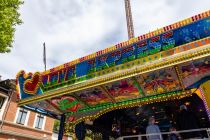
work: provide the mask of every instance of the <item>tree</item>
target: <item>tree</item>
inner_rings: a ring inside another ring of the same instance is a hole
[[[58,133],[59,132],[60,122],[59,120],[56,120],[54,121],[53,132]]]
[[[0,53],[10,52],[10,48],[11,49],[14,37],[15,27],[16,25],[20,25],[22,22],[20,18],[19,19],[20,15],[18,12],[19,6],[24,3],[23,2],[22,0],[0,0]]]

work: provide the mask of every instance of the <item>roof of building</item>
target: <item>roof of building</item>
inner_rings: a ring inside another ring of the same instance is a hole
[[[0,91],[2,91],[7,94],[8,94],[8,91],[13,90],[15,90],[15,80],[13,79],[6,79],[8,80],[4,80],[0,81]]]

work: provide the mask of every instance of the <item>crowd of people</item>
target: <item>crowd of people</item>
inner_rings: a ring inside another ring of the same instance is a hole
[[[156,125],[156,121],[154,116],[151,116],[148,121],[148,125],[146,128],[146,139],[149,140],[180,140],[192,138],[201,138],[202,136],[200,132],[199,131],[191,132],[190,131],[190,130],[195,129],[199,129],[198,119],[197,119],[195,114],[188,110],[186,106],[181,104],[179,113],[177,115],[175,123],[176,121],[176,123],[170,127],[169,132],[167,138],[165,136],[163,137],[160,130],[158,125]],[[76,126],[76,136],[78,140],[84,140],[86,131],[86,126],[84,123],[84,122],[77,125]],[[116,133],[116,138],[120,138],[120,126],[117,122],[112,129],[112,131]],[[138,132],[135,130],[137,129],[132,129],[132,131],[134,135],[138,135]],[[181,132],[179,131],[184,131],[182,130],[189,130],[189,132]],[[103,138],[104,140],[110,138],[106,137],[108,138]],[[107,136],[105,135],[104,135],[102,136]]]
[[[167,140],[177,140],[193,138],[200,138],[201,136],[200,132],[193,132],[179,133],[175,132],[178,130],[178,131],[194,129],[198,129],[199,127],[198,123],[197,122],[196,116],[192,112],[188,111],[187,107],[185,105],[181,105],[180,107],[180,111],[178,115],[177,114],[176,125],[171,127],[170,129],[170,133],[168,136]],[[146,127],[147,140],[163,140],[162,136],[159,128],[158,125],[155,125],[155,119],[153,116],[149,118],[149,122],[147,128]]]

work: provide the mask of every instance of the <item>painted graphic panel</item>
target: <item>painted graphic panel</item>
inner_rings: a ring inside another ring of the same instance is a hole
[[[117,101],[119,101],[127,99],[127,100],[130,99],[140,97],[141,95],[138,88],[138,84],[137,86],[134,79],[126,79],[124,80],[123,80],[109,84],[105,85],[105,86],[107,90],[113,98]]]
[[[137,77],[137,80],[141,87],[143,91],[146,95],[150,95],[159,93],[163,93],[177,90],[181,89],[179,81],[176,74],[175,68],[171,67],[173,68],[169,68],[153,72],[141,75]]]
[[[56,114],[60,114],[60,111],[59,111],[52,106],[50,105],[51,104],[46,101],[44,99],[43,101],[39,101],[31,104],[29,106],[35,107],[36,108],[45,110]]]
[[[79,92],[75,93],[80,99],[90,105],[95,105],[105,103],[110,102],[110,100],[107,96],[105,92],[98,88],[91,88],[93,89],[89,89]]]
[[[210,57],[208,57],[203,59],[197,60],[193,62],[183,63],[185,64],[180,65],[180,70],[182,73],[183,82],[185,86],[186,87],[190,86],[196,82],[207,76],[210,76]]]
[[[50,101],[51,105],[53,106],[62,112],[75,112],[79,109],[83,108],[83,105],[80,104],[78,100],[74,97],[67,95],[65,95],[61,97],[52,98]]]

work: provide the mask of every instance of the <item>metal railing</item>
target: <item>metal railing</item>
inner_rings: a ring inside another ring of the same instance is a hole
[[[191,133],[194,132],[206,132],[205,136],[208,136],[204,138],[210,139],[210,128],[202,128],[200,129],[196,129],[184,130],[180,131],[164,132],[160,133],[146,134],[135,135],[123,136],[116,139],[119,140],[126,140],[124,139],[128,140],[134,138],[139,139],[137,140],[142,140],[142,138],[147,138],[149,136],[159,136],[160,140],[163,140],[163,135],[178,134],[178,135],[181,134],[181,135],[185,133],[185,134],[188,133],[188,135],[191,131]],[[193,136],[192,138],[194,138]]]

